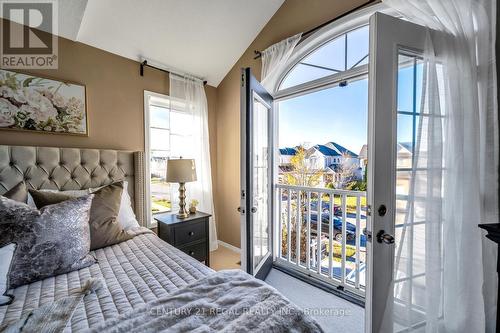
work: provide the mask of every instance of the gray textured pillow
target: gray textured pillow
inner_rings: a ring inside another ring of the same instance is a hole
[[[13,288],[49,277],[80,269],[92,265],[96,260],[89,254],[90,246],[89,215],[93,194],[82,197],[68,200],[58,204],[46,206],[40,210],[31,208],[27,205],[0,196],[0,246],[10,243],[17,243],[17,248],[14,255],[9,276],[9,288]]]
[[[132,238],[122,227],[117,220],[122,201],[123,181],[119,181],[103,187],[93,192],[94,196],[90,212],[90,217],[89,221],[90,227],[90,236],[91,242],[90,249],[93,250],[123,242]],[[50,192],[34,190],[30,189],[29,192],[33,199],[37,208],[41,208],[45,206],[65,201],[72,197],[63,192]]]

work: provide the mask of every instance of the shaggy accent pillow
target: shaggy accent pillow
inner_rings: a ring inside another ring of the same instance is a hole
[[[0,196],[0,246],[15,242],[17,246],[9,275],[9,289],[13,288],[49,277],[66,273],[86,267],[95,263],[95,259],[89,254],[90,244],[89,218],[93,195],[68,200],[58,204],[46,206],[40,210],[32,208],[25,204]]]
[[[90,236],[91,242],[90,249],[93,250],[116,244],[133,238],[122,227],[117,221],[122,200],[123,182],[121,181],[103,187],[93,193],[94,197],[91,208],[89,221],[90,227]],[[49,192],[33,190],[28,190],[36,205],[39,209],[47,205],[61,202],[72,198],[63,192]]]

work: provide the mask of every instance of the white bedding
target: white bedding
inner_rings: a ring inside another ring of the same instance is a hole
[[[25,313],[41,306],[70,295],[74,291],[80,289],[90,277],[103,278],[106,282],[106,288],[101,288],[94,294],[88,296],[77,308],[65,332],[74,332],[95,327],[107,319],[112,318],[167,295],[188,284],[202,278],[213,271],[189,256],[169,245],[152,233],[147,233],[139,235],[128,241],[91,252],[98,258],[98,263],[84,269],[50,278],[17,288],[8,292],[15,296],[13,303],[7,306],[0,306],[0,326],[7,323],[17,321]]]

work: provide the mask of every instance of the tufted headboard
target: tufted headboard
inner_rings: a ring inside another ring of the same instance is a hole
[[[76,190],[98,187],[119,180],[127,180],[129,184],[128,189],[137,218],[141,225],[145,225],[143,166],[143,153],[111,150],[68,148],[19,146],[10,146],[0,145],[0,194],[4,193],[21,181],[25,181],[28,187],[35,189]]]

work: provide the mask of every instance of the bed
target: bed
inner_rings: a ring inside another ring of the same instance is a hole
[[[301,331],[321,331],[313,320],[301,313],[289,302],[273,289],[241,272],[226,272],[219,275],[209,268],[160,239],[151,231],[142,226],[134,230],[136,236],[129,240],[91,252],[97,260],[96,264],[76,271],[47,278],[9,291],[15,298],[11,304],[0,307],[0,327],[14,323],[30,312],[65,298],[81,288],[91,278],[103,281],[103,287],[84,297],[65,326],[64,332],[99,331],[168,331],[174,320],[187,322],[173,331],[182,331],[195,324],[189,317],[169,318],[170,322],[163,320],[165,315],[152,317],[152,304],[173,307],[186,307],[188,303],[198,306],[198,300],[206,298],[209,303],[220,304],[228,290],[235,288],[234,302],[240,302],[242,298],[236,291],[249,297],[263,296],[258,300],[250,300],[247,304],[264,304],[267,299],[275,307],[279,302],[281,309],[292,309],[295,314],[291,323]],[[0,146],[0,194],[4,193],[20,181],[24,180],[28,186],[36,189],[77,190],[107,185],[117,180],[128,180],[128,189],[139,224],[144,225],[144,210],[143,155],[139,152],[87,149],[8,146]],[[225,324],[214,321],[203,323],[211,331],[226,328],[247,331],[252,320],[239,314]],[[274,324],[277,317],[269,315],[270,325],[280,328]],[[284,322],[287,314],[280,314],[279,320]],[[266,331],[265,323],[263,319],[260,329]],[[141,327],[145,322],[152,322],[149,327]],[[212,314],[206,317],[211,320],[218,317]],[[231,300],[225,300],[228,305],[235,306]],[[290,328],[275,331],[290,331],[295,330]],[[215,289],[220,289],[220,295],[216,296]],[[118,327],[123,321],[124,327]]]

